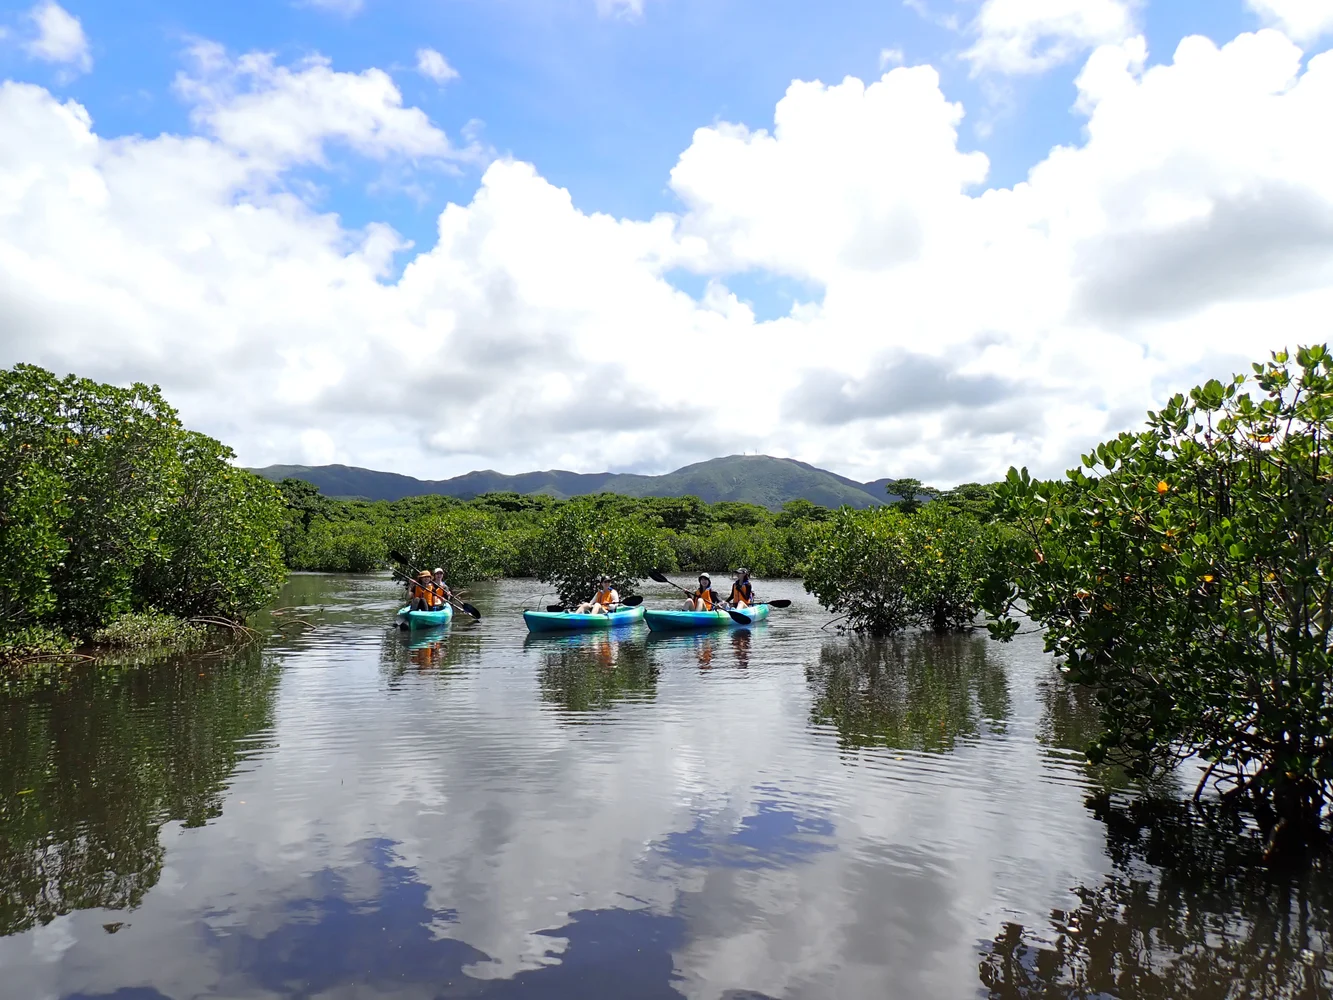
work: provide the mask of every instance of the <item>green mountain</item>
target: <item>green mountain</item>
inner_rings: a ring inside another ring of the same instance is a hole
[[[863,484],[795,460],[762,456],[731,456],[702,462],[659,476],[605,473],[581,474],[557,470],[508,475],[486,470],[440,481],[423,481],[407,476],[339,465],[317,467],[278,465],[252,470],[274,482],[289,477],[309,481],[329,497],[392,500],[421,495],[447,495],[466,500],[486,492],[542,493],[562,498],[608,491],[636,497],[672,497],[692,495],[711,503],[727,500],[754,503],[776,510],[789,500],[805,499],[825,507],[849,506],[863,508],[886,502],[882,485]]]

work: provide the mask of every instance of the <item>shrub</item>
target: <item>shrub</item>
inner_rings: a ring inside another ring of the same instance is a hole
[[[884,507],[861,511],[841,508],[819,531],[806,564],[804,586],[830,611],[845,617],[851,629],[879,634],[897,633],[912,624],[913,617],[907,594],[909,565],[904,557],[909,517],[896,509]]]
[[[439,566],[445,569],[447,581],[456,588],[475,581],[499,577],[514,559],[512,546],[499,530],[494,517],[474,509],[459,507],[440,514],[423,517],[404,525],[398,525],[390,529],[385,540],[388,548],[404,556],[410,564],[419,568],[430,569]]]
[[[137,384],[127,389],[69,376],[62,379],[32,365],[0,370],[0,637],[37,625],[71,636],[86,636],[116,616],[152,605],[175,613],[239,616],[267,602],[284,571],[277,541],[284,511],[275,488],[230,464],[231,451],[210,438],[185,430],[157,388]]]
[[[167,645],[199,645],[206,639],[206,627],[169,614],[150,610],[121,615],[93,634],[93,643],[127,649],[136,649]]]
[[[71,652],[74,648],[74,643],[59,630],[46,626],[30,625],[0,636],[0,663],[14,663],[54,656],[63,653]]]
[[[810,536],[811,549],[804,567],[804,585],[829,610],[844,616],[850,629],[888,635],[912,627],[926,627],[940,633],[971,628],[979,609],[978,590],[988,577],[994,545],[991,533],[970,516],[941,507],[908,514],[894,506],[861,511],[842,509]]]
[[[988,601],[997,616],[1012,611],[1019,601],[1046,630],[1046,648],[1062,657],[1068,676],[1097,690],[1106,733],[1088,749],[1092,760],[1110,759],[1146,776],[1195,753],[1209,763],[1199,791],[1212,779],[1229,803],[1250,805],[1275,848],[1316,837],[1333,780],[1333,459],[1333,359],[1325,346],[1299,350],[1294,363],[1285,351],[1226,384],[1213,380],[1149,415],[1147,430],[1101,444],[1063,484],[1039,483],[1012,469],[1000,497],[1026,540],[1026,557],[1014,563],[1012,586],[993,590]],[[999,639],[1013,634],[1017,622],[1006,616],[992,626]],[[1258,395],[1241,390],[1252,381]]]
[[[661,534],[638,520],[601,513],[594,502],[573,501],[563,505],[547,523],[534,548],[534,561],[537,579],[554,585],[561,599],[567,604],[578,604],[593,593],[600,575],[604,573],[612,577],[613,585],[624,593],[670,556]]]

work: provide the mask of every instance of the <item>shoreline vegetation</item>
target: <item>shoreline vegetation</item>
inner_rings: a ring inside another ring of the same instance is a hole
[[[1328,843],[1327,816],[1333,783],[1333,361],[1326,346],[1273,355],[1227,383],[1213,380],[1149,413],[1145,429],[1098,445],[1065,479],[1044,481],[1012,468],[1002,483],[935,490],[911,479],[887,480],[888,506],[831,510],[797,499],[776,512],[750,503],[600,494],[561,500],[540,494],[490,493],[468,500],[436,495],[389,501],[335,500],[297,478],[273,484],[233,465],[229,448],[183,427],[155,387],[116,388],[20,365],[0,375],[0,662],[69,654],[75,643],[101,640],[102,647],[164,647],[201,640],[200,627],[244,629],[246,616],[268,604],[288,570],[366,573],[388,568],[392,551],[414,566],[443,566],[452,587],[500,577],[533,577],[553,585],[567,603],[587,597],[599,572],[609,573],[622,591],[655,571],[720,573],[747,565],[756,578],[798,577],[843,630],[886,636],[914,628],[942,634],[986,628],[998,642],[1012,639],[1026,619],[1068,679],[1096,697],[1103,730],[1086,749],[1091,765],[1115,764],[1147,785],[1189,759],[1206,767],[1195,795],[1252,818],[1271,857]]]
[[[231,450],[214,439],[186,429],[158,389],[138,383],[127,389],[71,376],[60,378],[36,366],[20,365],[0,372],[0,662],[21,663],[76,655],[75,647],[144,648],[196,641],[204,624],[241,628],[246,616],[268,604],[286,573],[278,537],[287,514],[280,491],[257,476],[235,467]]]

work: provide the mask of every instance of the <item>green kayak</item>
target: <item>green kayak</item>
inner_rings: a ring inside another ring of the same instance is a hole
[[[648,610],[644,617],[651,631],[681,631],[740,626],[727,611],[720,610],[701,612],[678,610]],[[769,614],[769,605],[761,603],[738,611],[750,619],[749,624],[765,620]]]
[[[530,632],[555,632],[597,630],[636,623],[644,618],[644,609],[640,606],[619,609],[609,614],[579,614],[571,612],[556,612],[524,611],[524,620]]]
[[[453,607],[447,604],[442,609],[435,611],[413,611],[406,607],[399,610],[396,617],[396,621],[399,627],[406,629],[435,627],[450,623],[453,615]]]

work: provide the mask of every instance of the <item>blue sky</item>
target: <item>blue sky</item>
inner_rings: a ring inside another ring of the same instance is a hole
[[[0,0],[0,324],[0,365],[24,360],[113,381],[158,381],[191,423],[232,443],[245,463],[338,461],[433,477],[479,468],[656,471],[739,451],[788,455],[862,479],[909,474],[940,483],[997,476],[1013,463],[1053,473],[1174,391],[1247,365],[1333,308],[1333,60],[1333,6],[1326,0],[895,0],[820,5],[783,0],[317,0],[212,4],[135,0]],[[445,73],[420,71],[424,50]]]

